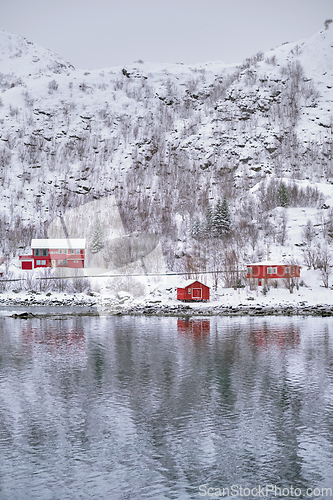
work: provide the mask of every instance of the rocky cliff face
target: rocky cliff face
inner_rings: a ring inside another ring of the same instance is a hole
[[[333,29],[328,29],[305,41],[286,44],[265,54],[259,53],[238,66],[213,63],[198,65],[134,63],[130,66],[91,71],[77,70],[57,56],[15,35],[0,31],[0,174],[1,192],[0,225],[6,237],[3,243],[3,252],[10,253],[29,244],[30,237],[45,234],[47,226],[56,216],[85,203],[111,194],[116,197],[126,232],[141,231],[155,232],[162,237],[166,253],[174,254],[178,240],[188,240],[194,219],[203,216],[209,206],[216,204],[218,198],[227,197],[236,222],[241,217],[239,207],[254,201],[249,198],[249,188],[269,179],[289,178],[297,181],[304,179],[331,182],[333,174],[332,154],[333,48]],[[255,214],[241,216],[259,222],[260,205]]]

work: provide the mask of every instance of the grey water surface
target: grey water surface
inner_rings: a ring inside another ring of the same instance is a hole
[[[315,498],[328,496],[333,485],[333,318],[299,318],[287,317],[251,318],[208,318],[108,317],[31,318],[27,319],[0,317],[0,500],[153,499],[193,499],[218,497]]]

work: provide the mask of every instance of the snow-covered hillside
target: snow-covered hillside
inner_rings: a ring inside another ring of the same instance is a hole
[[[29,245],[31,237],[46,236],[49,224],[59,215],[73,208],[109,195],[116,196],[125,231],[155,233],[160,237],[169,270],[201,270],[217,266],[242,267],[251,259],[270,256],[298,260],[303,266],[305,247],[323,248],[330,244],[333,225],[330,200],[333,195],[332,133],[333,71],[333,27],[306,40],[285,44],[264,54],[258,53],[241,64],[229,65],[217,62],[196,65],[174,64],[152,64],[139,61],[125,67],[105,68],[97,71],[78,70],[57,56],[17,35],[0,31],[0,173],[1,188],[0,221],[3,236],[1,244],[3,256],[13,257]],[[227,234],[211,233],[207,217],[225,197],[228,203],[233,229]],[[305,241],[304,230],[309,221],[317,228],[311,240]],[[279,194],[282,184],[287,191],[284,202]],[[300,209],[305,216],[299,221]]]

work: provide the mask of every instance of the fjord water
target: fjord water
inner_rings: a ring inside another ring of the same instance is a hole
[[[232,497],[249,496],[247,488],[275,486],[282,491],[260,490],[270,498],[292,496],[291,487],[304,498],[316,489],[333,487],[333,318],[222,318],[92,317],[15,319],[2,317],[0,321],[0,494],[1,500],[126,499],[189,499],[222,494]]]

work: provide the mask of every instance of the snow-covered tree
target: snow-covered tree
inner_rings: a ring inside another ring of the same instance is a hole
[[[212,227],[212,235],[215,237],[222,237],[230,233],[231,229],[231,217],[228,205],[226,198],[224,198],[222,203],[220,199],[217,204],[216,208],[213,214]]]
[[[278,188],[277,197],[279,205],[279,206],[283,207],[287,207],[289,204],[289,195],[288,190],[285,184],[282,182]]]
[[[99,252],[104,248],[103,237],[102,227],[99,220],[96,220],[95,225],[92,236],[90,248],[92,253],[95,254]]]
[[[199,219],[195,219],[195,221],[191,229],[191,236],[196,239],[200,239],[203,235],[203,226]]]

